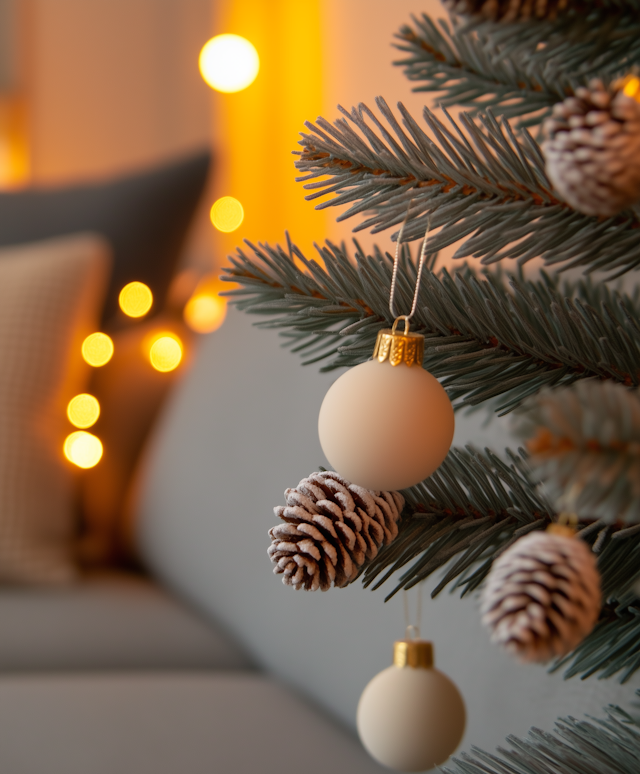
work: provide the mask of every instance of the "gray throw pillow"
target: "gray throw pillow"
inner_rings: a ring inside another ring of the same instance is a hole
[[[102,320],[103,327],[116,327],[118,311],[118,295],[123,285],[135,280],[143,282],[151,288],[154,298],[152,313],[161,311],[191,221],[204,188],[211,160],[209,151],[203,150],[169,164],[103,182],[52,188],[36,188],[0,193],[0,246],[14,245],[63,235],[89,231],[101,234],[109,241],[115,257]]]

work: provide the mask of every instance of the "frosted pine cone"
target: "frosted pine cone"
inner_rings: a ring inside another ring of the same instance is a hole
[[[274,574],[283,574],[283,583],[298,589],[325,591],[333,585],[340,587],[346,586],[357,574],[365,560],[375,558],[381,545],[390,543],[398,534],[398,523],[404,504],[404,497],[398,492],[374,492],[352,484],[333,471],[314,473],[301,481],[296,488],[285,490],[286,506],[277,506],[273,512],[285,522],[268,530],[273,542],[268,550],[270,558],[275,563]]]
[[[543,144],[547,173],[555,188],[573,208],[588,215],[610,217],[635,204],[640,198],[640,106],[639,102],[640,80],[632,77],[607,89],[599,80],[592,81],[587,88],[577,88],[575,95],[554,106],[552,116],[545,121],[544,128],[547,139]]]
[[[564,534],[556,526],[557,531],[535,532],[520,539],[503,553],[494,563],[482,596],[481,612],[483,624],[492,631],[492,641],[500,643],[523,661],[544,662],[565,655],[575,648],[593,628],[598,617],[601,603],[599,579],[595,558],[587,545],[578,538]]]
[[[489,20],[506,22],[531,19],[555,19],[560,12],[576,7],[581,7],[585,4],[574,0],[445,0],[445,5],[450,12],[463,15],[477,15]]]

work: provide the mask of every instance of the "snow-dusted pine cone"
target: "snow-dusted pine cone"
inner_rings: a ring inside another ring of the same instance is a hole
[[[600,80],[593,80],[588,86],[576,89],[575,95],[554,106],[552,115],[544,123],[544,131],[547,138],[542,147],[546,160],[547,173],[555,188],[573,208],[588,215],[610,217],[635,204],[640,198],[640,79],[632,77],[606,88]]]
[[[599,576],[594,555],[586,544],[580,539],[561,532],[562,528],[552,527],[551,531],[530,533],[513,544],[494,562],[482,595],[482,623],[492,631],[492,640],[504,646],[523,661],[544,662],[565,655],[574,649],[594,627],[600,611],[601,599]]]
[[[571,8],[584,6],[584,2],[576,0],[444,0],[445,5],[449,11],[462,15],[477,15],[486,19],[508,22],[512,21],[534,19],[546,19],[553,20],[562,12]]]
[[[398,534],[398,523],[405,499],[399,492],[374,492],[352,484],[333,471],[315,472],[301,481],[296,488],[285,490],[286,506],[277,506],[273,512],[284,521],[268,531],[273,542],[268,550],[270,558],[275,563],[274,574],[283,574],[283,582],[297,589],[314,590],[346,586],[357,574],[365,560],[375,558],[381,545],[390,543]]]

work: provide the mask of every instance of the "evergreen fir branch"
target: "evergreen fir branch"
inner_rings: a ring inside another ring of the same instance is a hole
[[[619,294],[587,280],[574,285],[543,275],[540,280],[526,280],[519,276],[491,272],[480,278],[467,266],[453,273],[424,270],[414,327],[426,336],[423,366],[441,380],[457,407],[477,404],[497,396],[497,411],[508,412],[546,385],[565,385],[591,376],[631,386],[640,386],[640,337],[636,320],[640,317],[640,298]],[[289,346],[310,362],[326,361],[323,370],[356,365],[371,358],[378,331],[392,325],[388,306],[393,260],[377,250],[373,257],[357,252],[355,266],[344,250],[329,244],[319,251],[325,268],[307,258],[291,243],[287,250],[265,246],[252,248],[256,257],[250,258],[241,250],[232,259],[225,278],[242,286],[229,294],[241,309],[267,318],[261,325],[283,331]],[[397,296],[398,309],[410,309],[417,268],[406,249],[402,251]],[[295,267],[295,258],[307,268],[304,272]]]
[[[385,602],[402,589],[409,589],[439,570],[443,574],[431,595],[436,596],[449,585],[462,591],[462,596],[479,588],[490,571],[493,561],[515,541],[529,532],[546,528],[551,521],[557,520],[557,513],[531,478],[528,459],[507,450],[508,462],[504,461],[489,450],[482,452],[469,447],[465,449],[453,448],[442,465],[429,479],[403,492],[407,503],[398,536],[362,569],[363,586],[378,589],[396,573],[402,571],[394,588],[387,594]],[[640,603],[631,589],[640,577],[640,527],[623,528],[618,524],[612,527],[601,520],[581,525],[579,536],[597,554],[604,604],[598,625],[571,655],[554,665],[553,670],[572,662],[565,676],[580,674],[585,678],[599,671],[606,677],[621,671],[623,682],[640,667],[640,638],[632,639],[640,633]]]
[[[523,408],[528,409],[520,420],[520,434],[532,455],[530,462],[536,480],[543,482],[549,497],[556,507],[574,511],[582,518],[601,519],[607,523],[640,523],[640,397],[637,390],[630,391],[611,383],[588,380],[561,390],[543,390]],[[629,340],[632,346],[637,346],[638,337]]]
[[[524,117],[519,126],[532,126],[540,123],[550,112],[552,105],[573,94],[577,86],[586,85],[593,76],[610,80],[628,73],[633,66],[640,64],[640,24],[637,8],[595,9],[573,13],[559,22],[534,22],[502,24],[469,22],[465,24],[453,17],[451,26],[443,20],[434,21],[425,13],[420,18],[412,17],[413,25],[404,25],[396,36],[399,42],[394,46],[409,56],[393,63],[403,68],[408,80],[419,83],[413,91],[440,92],[436,100],[440,106],[464,105],[475,111],[492,107],[505,118]]]
[[[403,491],[409,516],[403,519],[398,537],[382,550],[365,568],[362,584],[377,589],[400,569],[413,562],[403,573],[385,601],[403,588],[411,588],[451,562],[441,581],[433,591],[434,597],[451,582],[462,589],[462,596],[480,586],[489,571],[494,558],[517,538],[532,530],[545,528],[554,518],[553,510],[529,479],[525,461],[512,453],[510,465],[488,450],[483,453],[468,447],[464,449],[452,448],[443,464],[430,478],[411,488]]]
[[[580,80],[574,76],[570,77],[554,68],[545,67],[545,62],[540,62],[537,68],[531,67],[529,46],[524,51],[521,46],[508,58],[501,55],[500,49],[491,48],[489,36],[478,35],[477,31],[454,20],[452,29],[444,20],[434,21],[424,13],[421,18],[412,17],[413,26],[404,25],[396,36],[400,42],[394,46],[409,56],[393,63],[403,68],[406,76],[410,81],[420,83],[412,90],[418,92],[440,92],[437,98],[438,105],[444,107],[461,104],[475,110],[500,107],[497,112],[508,119],[532,114],[536,115],[522,124],[529,126],[539,123],[550,113],[553,105],[572,93]]]
[[[606,679],[620,673],[619,679],[621,683],[627,682],[640,666],[640,602],[635,594],[629,593],[619,601],[614,598],[605,605],[596,628],[574,651],[555,665],[552,671],[567,667],[563,674],[566,679],[579,675],[583,680],[599,672],[600,679]]]
[[[527,738],[521,739],[512,735],[507,737],[510,748],[498,748],[497,754],[488,753],[474,746],[470,753],[463,752],[442,770],[448,774],[579,774],[637,774],[640,755],[640,727],[631,715],[616,706],[610,705],[604,709],[605,719],[590,718],[586,720],[578,720],[572,717],[558,718],[553,734],[534,728],[530,730]]]
[[[597,77],[609,80],[627,74],[633,66],[640,64],[640,23],[637,14],[640,7],[634,12],[627,7],[616,11],[597,9],[573,14],[559,23],[491,24],[463,23],[453,16],[451,26],[441,18],[436,22],[426,14],[412,18],[413,25],[404,25],[396,36],[396,48],[409,56],[393,63],[403,68],[408,80],[419,83],[413,91],[440,92],[436,100],[440,106],[464,105],[475,111],[492,107],[505,118],[527,117],[518,122],[518,126],[533,126],[542,122],[554,104],[573,94],[577,86],[586,85],[591,78]]]
[[[464,132],[452,118],[450,130],[426,107],[423,115],[435,138],[430,138],[399,103],[404,130],[381,97],[376,100],[385,124],[363,104],[343,116],[332,125],[324,119],[305,124],[311,133],[303,133],[297,165],[311,201],[326,194],[334,194],[316,208],[351,205],[337,220],[368,212],[368,216],[353,230],[370,229],[374,234],[400,224],[410,213],[404,233],[405,242],[421,239],[429,223],[432,229],[430,243],[434,252],[463,239],[454,257],[474,256],[487,265],[510,257],[522,264],[540,255],[546,263],[566,269],[580,266],[584,271],[607,270],[612,278],[640,266],[640,221],[632,211],[603,220],[578,213],[553,195],[544,170],[544,160],[536,143],[525,130],[518,139],[505,119],[498,121],[489,113],[474,120],[463,113]]]

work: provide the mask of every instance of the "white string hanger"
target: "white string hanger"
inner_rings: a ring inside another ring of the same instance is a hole
[[[412,318],[416,311],[423,268],[426,259],[427,251],[428,239],[430,228],[430,217],[428,218],[427,227],[422,245],[413,300],[411,310],[408,315],[398,315],[395,310],[394,301],[397,279],[401,242],[405,226],[408,221],[411,206],[410,202],[407,214],[401,226],[396,243],[396,247],[390,292],[389,309],[391,314],[395,321],[405,320],[405,330],[408,331],[409,321]]]
[[[411,623],[411,619],[409,607],[409,595],[407,590],[403,588],[403,602],[405,625],[405,636],[407,640],[412,639],[420,639],[420,632],[422,609],[422,583],[417,584],[417,607],[415,620],[415,624]]]

